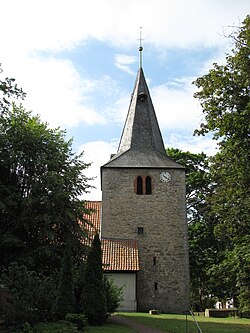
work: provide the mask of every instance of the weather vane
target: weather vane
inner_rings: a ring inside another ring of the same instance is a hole
[[[142,42],[143,38],[142,40],[142,27],[140,27],[140,33],[139,44],[140,42],[139,48],[140,56],[139,63],[141,69],[142,67],[142,50],[143,52]]]

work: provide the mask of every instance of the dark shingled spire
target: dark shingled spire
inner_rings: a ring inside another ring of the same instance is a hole
[[[137,150],[141,150],[145,151],[145,149],[155,150],[163,154],[165,154],[164,146],[161,134],[156,117],[153,105],[151,100],[150,95],[143,72],[141,67],[138,72],[134,89],[132,96],[130,105],[127,117],[118,149],[118,153],[122,153],[129,149]]]
[[[161,168],[183,168],[182,166],[167,157],[165,150],[163,141],[156,116],[152,101],[142,68],[139,68],[126,120],[122,134],[117,154],[112,156],[111,160],[102,167],[154,167]]]

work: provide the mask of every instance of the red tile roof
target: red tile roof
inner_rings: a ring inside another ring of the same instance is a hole
[[[102,245],[102,255],[103,267],[105,271],[138,271],[139,269],[138,248],[138,244],[137,240],[129,239],[109,239],[105,238],[101,239]],[[85,223],[84,226],[85,229],[88,233],[88,238],[85,242],[86,245],[90,245],[96,233],[100,233],[101,219],[101,211],[102,203],[99,201],[88,201],[85,203],[87,209],[91,211],[91,214],[85,214],[83,218],[87,220],[91,223]]]
[[[103,255],[102,253],[103,263],[103,267],[105,271],[139,271],[138,248],[138,244],[137,240],[121,239],[102,239],[102,247]]]
[[[84,229],[87,231],[88,235],[88,240],[84,243],[87,245],[91,245],[91,243],[96,233],[100,234],[101,211],[101,209],[102,205],[101,201],[87,201],[85,202],[85,206],[90,212],[90,214],[84,214],[83,218],[89,222],[84,224]]]

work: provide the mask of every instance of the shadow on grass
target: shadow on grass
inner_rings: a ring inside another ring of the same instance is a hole
[[[162,315],[152,316],[148,314],[136,313],[119,313],[118,315],[125,317],[130,320],[137,322],[148,327],[155,328],[170,333],[197,333],[197,328],[191,316],[187,316],[187,323],[185,316],[177,315]],[[250,320],[242,320],[242,323],[240,323],[241,319],[228,318],[220,320],[219,318],[213,319],[215,318],[197,317],[198,323],[203,333],[250,333]]]

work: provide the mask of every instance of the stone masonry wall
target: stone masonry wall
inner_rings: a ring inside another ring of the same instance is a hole
[[[170,169],[166,170],[171,174],[171,182],[160,182],[160,173],[167,169],[107,168],[102,168],[102,215],[101,236],[112,238],[138,239],[139,249],[140,270],[137,276],[137,291],[138,311],[148,311],[154,307],[162,312],[169,313],[181,313],[189,308],[189,276],[188,245],[185,192],[185,171],[181,169]],[[152,178],[152,195],[137,195],[134,191],[134,181],[137,176],[148,176]],[[143,234],[138,235],[138,228],[143,228]]]

